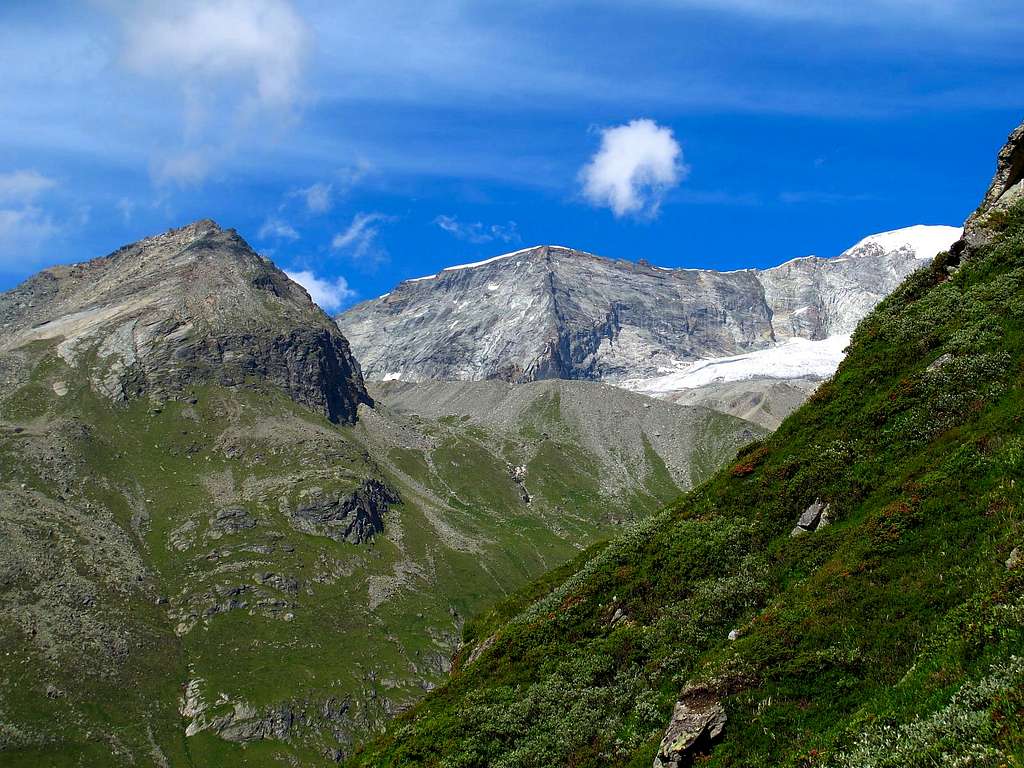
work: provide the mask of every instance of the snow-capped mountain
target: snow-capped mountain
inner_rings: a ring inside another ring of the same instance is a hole
[[[535,246],[399,283],[390,293],[352,308],[336,318],[369,379],[525,381],[552,378],[604,380],[648,392],[763,376],[787,378],[828,376],[842,357],[842,337],[906,276],[960,238],[959,227],[919,226],[869,236],[835,258],[800,257],[770,269],[749,269],[727,272],[699,269],[667,269],[641,261],[612,260],[561,246]]]

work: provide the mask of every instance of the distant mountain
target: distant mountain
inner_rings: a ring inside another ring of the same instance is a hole
[[[502,379],[515,382],[554,378],[599,380],[638,387],[639,380],[679,373],[696,361],[745,355],[797,340],[815,341],[848,335],[861,318],[909,274],[960,238],[960,228],[917,226],[867,237],[836,258],[801,257],[770,269],[725,272],[697,269],[665,269],[647,263],[608,259],[561,246],[537,246],[400,283],[389,294],[353,307],[336,318],[370,379],[417,381]],[[800,354],[822,357],[812,345],[793,344],[782,354],[798,371]],[[809,363],[808,375],[830,374],[838,360],[830,353],[828,366]],[[757,376],[756,366],[747,366],[744,377]]]
[[[248,378],[270,381],[298,402],[313,408],[334,421],[354,421],[358,403],[369,402],[361,374],[340,331],[299,286],[254,250],[233,230],[224,230],[206,219],[126,246],[105,257],[78,264],[48,268],[0,297],[0,354],[59,339],[58,356],[69,366],[85,365],[93,390],[118,403],[146,396],[172,396],[206,383],[241,384]]]

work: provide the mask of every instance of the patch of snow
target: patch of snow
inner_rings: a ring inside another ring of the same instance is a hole
[[[384,382],[390,381],[401,380],[401,374],[397,372],[391,372],[386,374],[383,378]]]
[[[494,283],[488,283],[486,287],[488,291],[498,291],[500,286]]]
[[[813,308],[809,306],[804,306],[797,309],[792,312],[794,316],[803,314],[807,312]]]
[[[874,234],[863,239],[841,255],[846,256],[870,244],[875,244],[887,251],[894,251],[904,247],[909,247],[918,259],[932,259],[940,252],[945,251],[962,236],[962,228],[942,225],[931,226],[927,225],[915,225],[910,227]]]
[[[378,297],[378,300],[382,300],[386,298],[390,295],[390,292],[383,294]]]
[[[652,378],[628,380],[622,384],[625,388],[651,395],[700,387],[711,383],[737,381],[764,378],[792,379],[801,378],[823,379],[833,374],[843,358],[850,339],[849,335],[838,335],[814,341],[796,337],[769,348],[735,356],[705,359],[686,364],[676,372]]]

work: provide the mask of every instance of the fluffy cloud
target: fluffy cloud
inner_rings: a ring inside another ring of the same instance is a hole
[[[356,214],[346,230],[335,235],[331,244],[334,249],[344,251],[355,261],[371,267],[381,264],[388,259],[388,253],[378,240],[380,225],[394,221],[393,217],[378,212],[366,213],[361,212]]]
[[[302,270],[298,271],[286,271],[287,276],[307,290],[313,301],[326,311],[335,311],[354,300],[358,295],[356,291],[350,288],[344,277],[339,277],[332,281],[318,277],[311,270]]]
[[[481,244],[494,241],[511,242],[519,242],[521,238],[518,231],[516,222],[511,221],[504,225],[494,224],[488,226],[480,222],[465,223],[460,221],[454,216],[440,215],[433,221],[436,225],[456,238],[477,244]]]
[[[260,240],[271,239],[296,240],[300,238],[299,233],[287,222],[279,218],[273,217],[269,217],[264,222],[259,230],[257,235]]]
[[[682,151],[671,130],[648,119],[635,119],[626,124],[601,130],[601,146],[592,158],[581,170],[579,176],[584,197],[594,205],[610,208],[617,217],[632,215],[643,217],[656,216],[665,193],[680,182],[688,170],[682,161]]]

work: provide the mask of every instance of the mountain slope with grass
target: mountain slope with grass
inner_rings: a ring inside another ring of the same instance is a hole
[[[728,468],[682,500],[468,623],[452,677],[351,760],[352,766],[420,766],[520,768],[623,766],[1007,766],[1024,764],[1024,201],[1024,125],[1000,153],[997,174],[981,208],[968,221],[963,241],[909,278],[855,329],[848,355],[836,374],[772,435],[741,450]]]
[[[585,381],[454,392],[446,401],[438,384],[424,394],[368,391],[343,336],[302,290],[231,231],[203,221],[125,247],[105,258],[46,271],[0,297],[0,632],[0,764],[7,766],[228,766],[331,765],[446,678],[464,621],[633,520],[652,513],[707,477],[762,429],[708,409],[671,405]]]

